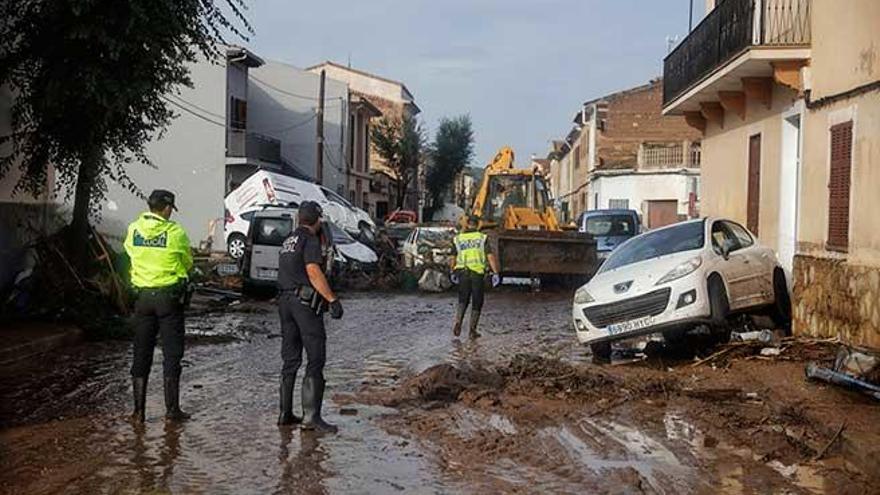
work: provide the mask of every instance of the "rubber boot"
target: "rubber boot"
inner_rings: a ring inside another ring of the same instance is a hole
[[[453,328],[453,333],[455,337],[460,336],[464,318],[466,311],[466,305],[461,304],[459,303],[457,307],[454,327]]]
[[[179,404],[179,393],[180,375],[168,376],[164,377],[164,388],[166,411],[166,420],[175,421],[183,421],[189,419],[190,415],[181,410]]]
[[[279,425],[290,425],[302,422],[303,419],[293,414],[293,396],[295,385],[295,375],[282,375],[280,386],[280,412],[277,423]]]
[[[321,415],[322,405],[325,383],[322,378],[307,376],[303,379],[302,393],[303,415],[303,421],[301,427],[304,430],[312,430],[324,433],[334,433],[338,430],[336,426],[325,422]]]
[[[475,338],[480,337],[481,334],[477,331],[477,329],[481,313],[482,312],[475,310],[471,311],[470,321],[469,338]]]
[[[137,423],[144,423],[145,419],[145,406],[147,387],[147,377],[132,377],[133,394],[134,404],[134,411],[131,417],[132,420]]]

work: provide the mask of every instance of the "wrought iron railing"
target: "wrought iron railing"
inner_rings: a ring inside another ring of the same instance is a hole
[[[726,0],[719,3],[687,37],[664,59],[664,80],[663,97],[664,105],[669,103],[746,49],[753,46],[793,46],[808,45],[811,40],[810,20],[811,0]]]
[[[271,163],[281,163],[281,144],[280,140],[259,134],[235,129],[228,130],[227,149],[227,156],[232,157],[239,157],[252,158]]]

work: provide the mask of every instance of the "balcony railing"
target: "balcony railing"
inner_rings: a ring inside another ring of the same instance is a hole
[[[700,144],[687,142],[669,142],[667,143],[642,143],[639,148],[638,152],[637,163],[639,169],[665,169],[700,167]]]
[[[281,164],[281,143],[279,140],[266,136],[242,130],[230,129],[227,135],[227,156],[232,157],[239,157],[257,159],[265,162]]]
[[[747,49],[754,46],[796,46],[809,45],[811,40],[810,21],[811,0],[723,0],[703,20],[664,60],[664,82],[663,95],[664,105],[669,103],[716,70]]]

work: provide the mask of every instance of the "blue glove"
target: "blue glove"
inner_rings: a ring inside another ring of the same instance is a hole
[[[496,273],[493,273],[491,279],[492,287],[498,287],[501,283],[502,279],[500,275]]]
[[[454,284],[456,285],[459,284],[459,277],[457,273],[456,272],[452,272],[450,275],[450,281]]]

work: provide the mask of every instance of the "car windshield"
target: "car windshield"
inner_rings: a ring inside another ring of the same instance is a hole
[[[334,244],[341,245],[347,244],[351,244],[356,241],[346,232],[333,223],[325,221],[323,225],[327,226],[331,235]]]
[[[704,242],[704,221],[684,223],[671,227],[647,233],[632,239],[612,253],[610,257],[603,263],[599,273],[605,272],[628,265],[654,258],[675,253],[703,248]]]
[[[633,221],[633,217],[629,215],[597,215],[586,217],[586,232],[594,236],[631,236],[636,234],[636,227]]]
[[[455,235],[455,231],[451,229],[439,229],[437,230],[422,230],[419,235],[419,241],[436,245],[447,244],[451,244],[453,236]]]

